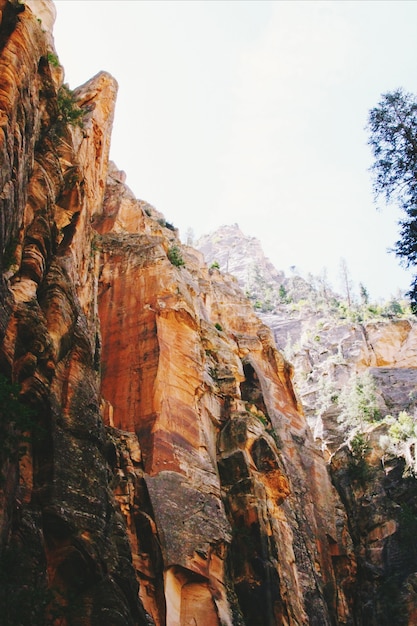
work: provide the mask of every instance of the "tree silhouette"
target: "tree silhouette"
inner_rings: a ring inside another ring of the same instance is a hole
[[[400,238],[396,243],[394,249],[396,253],[407,267],[417,266],[417,100],[415,96],[400,89],[384,94],[378,105],[369,112],[368,127],[370,133],[369,142],[373,152],[374,160],[371,170],[373,177],[373,187],[376,196],[383,195],[387,202],[399,204],[405,215],[400,221]],[[413,312],[417,314],[417,275],[415,275],[408,294],[410,298]]]

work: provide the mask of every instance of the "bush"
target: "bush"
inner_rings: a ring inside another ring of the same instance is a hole
[[[397,442],[404,441],[408,439],[416,436],[416,423],[413,416],[409,415],[406,411],[401,411],[398,416],[397,420],[390,425],[388,432],[389,436]]]
[[[48,52],[47,57],[47,59],[50,65],[51,65],[54,67],[59,67],[60,65],[58,57],[53,53],[52,52]]]
[[[401,411],[396,419],[389,415],[385,418],[384,422],[389,425],[388,432],[388,436],[386,436],[386,447],[387,451],[395,456],[404,458],[405,462],[405,474],[411,474],[417,476],[417,423],[416,419],[405,411]]]
[[[157,221],[159,225],[172,231],[174,231],[176,230],[174,225],[173,224],[168,222],[163,218],[159,218]],[[146,213],[149,215],[150,215],[150,213]]]
[[[181,251],[177,245],[174,245],[169,248],[167,255],[170,263],[177,267],[185,266],[185,263],[182,257]]]
[[[367,439],[363,433],[356,433],[349,442],[352,454],[355,459],[364,459],[366,455],[369,450],[369,445]]]
[[[363,486],[367,480],[371,477],[371,469],[366,460],[366,456],[369,450],[368,440],[363,433],[357,433],[349,442],[352,458],[348,465],[348,472],[352,480],[358,482]]]
[[[83,127],[83,118],[84,112],[77,104],[74,94],[66,84],[63,84],[59,89],[57,97],[57,102],[58,114],[52,129],[52,133],[55,137],[59,138],[64,136],[67,125],[75,127],[77,126],[81,128]]]

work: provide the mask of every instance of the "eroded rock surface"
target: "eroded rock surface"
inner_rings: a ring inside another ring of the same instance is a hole
[[[78,90],[76,97],[82,110],[83,128],[72,126],[62,117],[62,94],[59,75],[50,64],[51,40],[42,27],[41,18],[54,12],[47,2],[31,3],[31,7],[43,9],[39,18],[27,7],[9,3],[4,7],[1,31],[3,45],[0,56],[1,162],[1,206],[0,245],[2,253],[1,365],[3,394],[2,421],[11,418],[6,412],[14,392],[9,391],[7,378],[20,386],[22,398],[31,410],[29,422],[21,425],[20,407],[15,409],[16,419],[4,432],[0,493],[1,525],[1,621],[8,624],[62,623],[145,624],[147,619],[137,594],[138,586],[122,515],[110,488],[108,464],[103,453],[107,438],[100,412],[99,359],[99,328],[96,291],[98,267],[92,244],[91,218],[101,210],[106,175],[111,128],[117,85],[111,76],[102,73]],[[8,446],[16,441],[15,428],[33,431],[22,456]]]
[[[338,499],[330,483],[322,457],[314,445],[292,389],[290,367],[275,348],[270,331],[257,319],[235,281],[204,265],[201,254],[181,244],[171,228],[165,228],[151,206],[132,201],[119,173],[111,170],[101,219],[95,227],[102,233],[95,243],[103,252],[99,286],[99,309],[102,331],[102,389],[108,426],[137,434],[142,459],[141,494],[148,504],[149,525],[160,551],[159,569],[150,573],[147,566],[138,565],[144,605],[157,623],[184,624],[191,620],[206,624],[272,624],[333,623],[350,623],[354,559],[343,513],[334,506]],[[126,513],[129,527],[141,527],[137,520],[142,504],[136,512],[132,506]],[[346,559],[346,569],[335,568],[328,541],[340,558]],[[169,257],[175,245],[185,265],[174,264]],[[205,607],[205,622],[201,616],[201,601]],[[138,532],[134,543],[139,546],[142,540]],[[324,588],[334,590],[325,598]]]

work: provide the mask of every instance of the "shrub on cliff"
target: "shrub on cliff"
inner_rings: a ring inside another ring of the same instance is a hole
[[[178,267],[185,266],[185,262],[184,261],[180,250],[178,246],[174,245],[169,248],[167,255],[169,260],[174,266]]]
[[[403,457],[406,464],[406,471],[417,476],[417,419],[405,411],[400,411],[397,418],[390,415],[385,416],[384,422],[388,425],[387,434],[381,437],[381,444],[388,453],[398,457]]]
[[[60,88],[57,95],[57,112],[56,117],[52,124],[51,131],[52,138],[58,139],[62,138],[65,134],[67,126],[79,127],[83,128],[83,120],[84,112],[78,105],[73,92],[65,83]]]

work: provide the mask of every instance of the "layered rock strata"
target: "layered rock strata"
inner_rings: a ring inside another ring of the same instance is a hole
[[[112,77],[102,73],[76,92],[73,107],[82,108],[83,129],[68,124],[63,107],[62,71],[51,62],[56,58],[43,22],[27,7],[8,2],[3,10],[0,62],[1,158],[1,207],[0,240],[2,277],[1,288],[0,364],[2,376],[2,480],[0,485],[1,533],[1,621],[10,624],[74,623],[81,624],[138,624],[147,621],[137,594],[138,587],[123,518],[109,486],[109,468],[104,455],[107,438],[100,411],[99,367],[99,322],[97,314],[97,287],[98,259],[92,247],[91,217],[101,210],[107,171],[110,136],[117,85]],[[19,386],[23,403],[18,402],[8,380]],[[44,2],[38,5],[47,12],[53,22],[53,7]],[[23,406],[30,406],[30,414],[23,424]]]
[[[234,280],[206,267],[199,252],[180,244],[174,232],[149,205],[133,201],[118,171],[110,174],[102,214],[95,222],[97,246],[103,251],[99,283],[99,311],[102,333],[102,388],[107,422],[114,436],[118,429],[137,436],[141,453],[123,476],[127,489],[120,494],[135,549],[134,559],[141,579],[142,602],[157,624],[256,624],[349,623],[354,561],[348,533],[322,458],[313,443],[293,393],[290,367],[275,348],[270,331],[259,321]],[[144,525],[151,540],[151,553],[140,535]],[[134,484],[141,500],[128,500]],[[158,552],[158,568],[148,567]],[[181,259],[171,257],[174,248],[180,251]]]
[[[310,291],[292,285],[276,272],[278,282],[269,268],[270,264],[254,245],[253,238],[245,237],[236,226],[222,228],[200,240],[199,244],[209,263],[217,262],[223,270],[241,263],[237,278],[242,287],[250,289],[248,268],[255,266],[257,278],[254,291],[250,295],[256,307],[263,302],[262,320],[272,329],[277,346],[290,356],[295,371],[294,382],[316,441],[322,446],[329,461],[329,469],[346,511],[356,556],[356,572],[354,612],[356,623],[369,625],[394,624],[414,624],[416,617],[415,581],[417,565],[413,541],[417,528],[416,471],[416,439],[410,431],[406,440],[395,442],[388,427],[400,416],[406,414],[410,429],[416,418],[417,378],[417,325],[414,317],[397,317],[399,306],[384,309],[385,317],[358,321],[360,311],[342,312],[331,307],[331,294],[323,291],[324,285],[310,284]],[[350,409],[348,419],[341,419],[344,403],[338,402],[347,388],[352,391],[351,380],[357,381],[356,396],[351,396],[351,404],[362,410],[361,418]],[[359,396],[363,382],[368,381],[368,395]],[[367,407],[370,415],[375,415],[374,424],[364,419]],[[274,312],[265,313],[267,305],[275,302]],[[318,298],[321,306],[315,308],[314,303]],[[390,413],[389,421],[382,419]],[[283,286],[282,298],[278,289]]]

